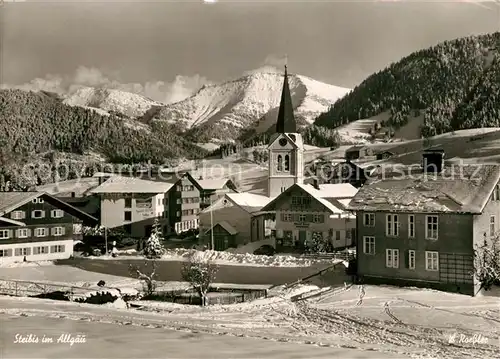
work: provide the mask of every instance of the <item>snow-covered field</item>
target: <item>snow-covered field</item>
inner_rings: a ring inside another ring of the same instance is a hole
[[[314,286],[303,285],[291,289],[277,288],[270,293],[270,297],[246,303],[222,306],[211,306],[204,308],[166,303],[150,307],[148,311],[117,309],[101,306],[42,300],[0,297],[0,315],[8,320],[8,329],[2,329],[2,338],[7,344],[7,352],[19,357],[27,351],[10,343],[16,330],[27,333],[55,335],[48,327],[35,324],[48,323],[53,317],[64,323],[63,332],[87,334],[89,346],[101,344],[96,334],[105,330],[74,323],[90,322],[115,324],[105,327],[117,337],[115,346],[120,350],[131,347],[132,352],[136,347],[136,340],[127,340],[121,336],[128,330],[134,329],[138,336],[152,337],[155,343],[158,335],[155,329],[175,329],[195,336],[210,334],[214,335],[211,340],[218,338],[242,337],[247,344],[256,339],[278,342],[309,344],[295,347],[299,351],[295,357],[314,357],[306,350],[320,346],[338,351],[324,351],[325,357],[386,357],[435,358],[497,358],[500,350],[500,309],[498,297],[471,297],[423,289],[367,286],[349,286],[333,289],[320,289]],[[202,357],[267,357],[268,355],[250,348],[244,355],[237,347],[230,353],[207,347],[203,353]],[[182,358],[201,357],[185,349],[169,353],[169,357]],[[294,357],[277,346],[271,348],[276,357]],[[16,320],[11,317],[29,317]],[[110,343],[105,347],[110,350]]]

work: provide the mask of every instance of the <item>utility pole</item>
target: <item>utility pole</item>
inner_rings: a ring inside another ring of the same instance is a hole
[[[104,227],[104,231],[105,245],[105,254],[108,255],[108,248],[107,233],[107,227]]]
[[[213,201],[211,196],[210,198],[210,209],[211,227],[211,249],[214,250],[215,250],[214,245],[213,226],[213,207],[212,209]]]

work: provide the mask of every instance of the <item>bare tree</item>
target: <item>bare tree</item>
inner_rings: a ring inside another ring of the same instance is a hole
[[[199,295],[201,300],[201,305],[204,306],[208,305],[207,294],[209,289],[215,278],[218,268],[218,266],[211,261],[195,255],[189,257],[189,261],[182,266],[181,271],[181,275],[184,281],[188,282]]]
[[[155,260],[145,261],[144,271],[139,270],[141,269],[136,265],[129,265],[129,271],[131,275],[142,281],[143,291],[146,296],[150,296],[155,292],[157,285],[155,278],[156,278],[156,273],[157,265]]]
[[[497,237],[489,242],[485,240],[482,245],[476,247],[474,251],[474,275],[481,283],[481,288],[488,290],[494,285],[500,285],[500,245],[499,238]]]

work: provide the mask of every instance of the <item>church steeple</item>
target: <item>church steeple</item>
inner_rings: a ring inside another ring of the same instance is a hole
[[[287,70],[287,66],[285,64],[284,82],[282,92],[281,99],[277,121],[276,126],[276,133],[296,133],[296,122],[294,117],[293,108],[289,85],[288,80]]]

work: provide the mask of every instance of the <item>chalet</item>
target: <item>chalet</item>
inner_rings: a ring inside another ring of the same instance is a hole
[[[132,177],[111,176],[99,186],[91,190],[90,193],[98,196],[100,200],[100,224],[107,228],[123,228],[128,235],[132,237],[139,238],[147,237],[150,233],[154,219],[159,218],[164,230],[168,230],[168,206],[166,193],[172,188],[173,184],[168,183],[144,180]]]
[[[351,161],[363,158],[372,155],[372,150],[369,148],[365,146],[353,146],[345,150],[345,160],[347,161]]]
[[[224,178],[204,179],[201,177],[196,180],[201,190],[200,194],[201,200],[201,209],[205,209],[220,198],[224,197],[225,193],[234,193],[238,191],[235,185],[232,180]]]
[[[311,241],[321,242],[325,251],[353,246],[355,237],[355,216],[349,213],[345,209],[358,190],[350,184],[326,184],[320,185],[316,183],[315,185],[303,184],[297,184],[290,187],[273,200],[262,209],[263,212],[270,211],[276,213],[276,248],[282,251],[289,249],[305,249]]]
[[[49,194],[42,192],[0,192],[0,263],[6,263],[22,261],[36,261],[62,259],[66,259],[73,255],[74,231],[83,225],[94,226],[98,223],[98,219]]]
[[[316,168],[316,174],[315,178],[322,184],[331,183],[329,184],[347,183],[357,188],[362,187],[370,178],[378,166],[368,163],[355,163],[351,161],[344,161],[346,162],[330,163],[326,163]]]
[[[480,283],[472,274],[474,270],[474,251],[477,245],[496,236],[500,217],[500,192],[499,187],[500,167],[496,165],[458,165],[444,166],[442,150],[429,155],[426,151],[423,156],[423,166],[408,168],[406,173],[398,173],[397,178],[387,174],[382,178],[362,187],[347,208],[357,213],[357,274],[359,279],[365,282],[421,286],[475,295],[480,287]]]
[[[270,201],[269,197],[251,193],[227,193],[222,197],[200,213],[200,240],[211,248],[212,235],[214,237],[214,250],[222,250],[247,244],[252,241],[258,241],[270,237],[272,224],[270,223],[262,223],[253,217],[259,214],[260,210]]]

